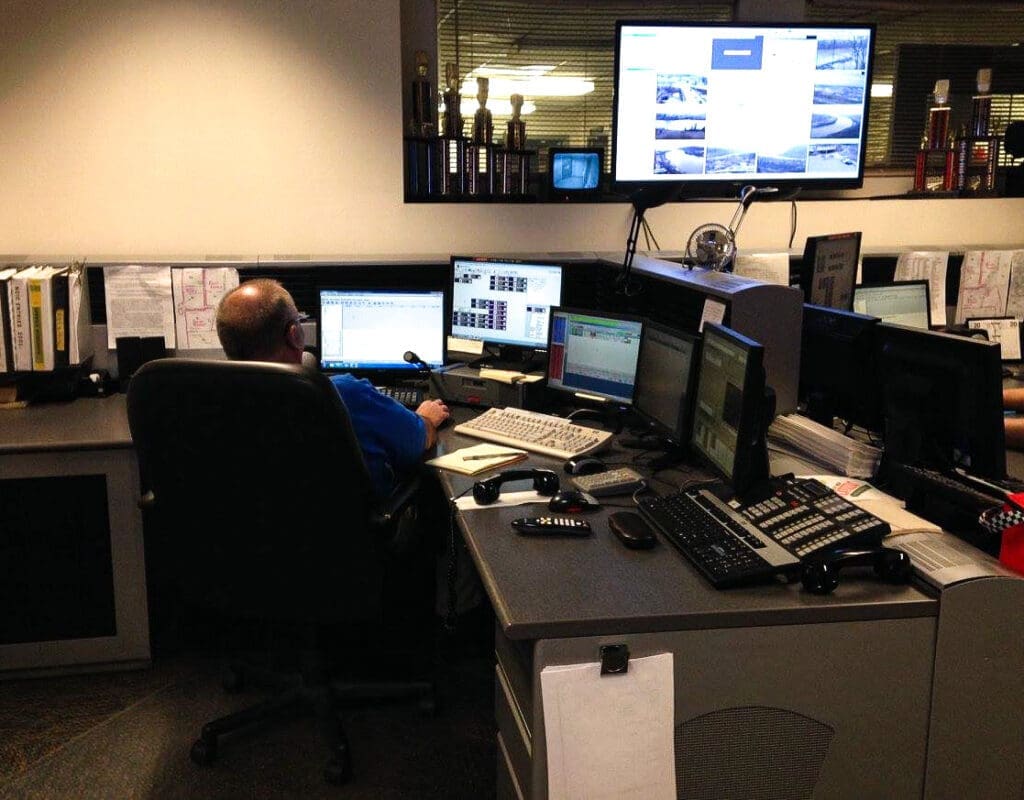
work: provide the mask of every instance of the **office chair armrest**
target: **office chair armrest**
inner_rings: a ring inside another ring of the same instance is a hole
[[[371,514],[370,521],[374,527],[382,528],[387,526],[398,518],[417,495],[420,487],[420,479],[417,475],[398,485],[386,499],[380,502]]]

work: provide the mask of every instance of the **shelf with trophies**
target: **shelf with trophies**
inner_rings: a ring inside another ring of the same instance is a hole
[[[417,74],[412,87],[412,116],[405,142],[405,197],[407,202],[424,201],[502,201],[535,199],[530,190],[530,171],[535,152],[525,150],[525,123],[521,120],[522,95],[512,96],[513,118],[508,122],[504,148],[493,143],[493,115],[487,107],[489,79],[477,77],[477,99],[479,106],[475,113],[470,137],[464,136],[458,64],[448,63],[445,72],[446,87],[442,94],[444,108],[439,131],[426,54],[421,51],[417,53]]]

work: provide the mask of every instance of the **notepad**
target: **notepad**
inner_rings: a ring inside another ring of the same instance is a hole
[[[429,465],[467,475],[475,475],[489,470],[518,462],[527,458],[528,453],[506,445],[486,443],[476,445],[460,449],[425,462]]]

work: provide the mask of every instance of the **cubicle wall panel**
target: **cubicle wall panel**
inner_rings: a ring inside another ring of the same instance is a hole
[[[26,606],[35,600],[24,596],[9,598],[15,605],[4,605],[4,616],[25,615],[30,630],[21,631],[14,642],[0,642],[0,676],[7,677],[38,670],[75,670],[144,664],[150,656],[141,513],[137,505],[140,494],[135,456],[130,447],[99,450],[48,450],[0,455],[0,495],[17,504],[9,492],[20,487],[38,487],[22,496],[29,504],[44,486],[51,508],[34,522],[31,506],[16,513],[26,516],[27,526],[4,535],[44,535],[49,542],[50,565],[55,576],[73,568],[67,562],[79,558],[77,584],[86,587],[77,598],[88,605],[89,625],[79,626],[82,610],[64,606],[62,619],[55,627]],[[46,553],[38,551],[37,571],[47,570]],[[69,521],[80,511],[87,518],[73,524]],[[73,598],[63,595],[53,602],[74,603]],[[96,527],[100,521],[107,523],[105,532]]]
[[[535,679],[531,797],[547,797],[546,743],[539,675],[545,666],[597,661],[600,644],[627,643],[633,658],[665,652],[673,653],[676,747],[693,747],[693,752],[676,751],[677,788],[701,786],[702,796],[862,798],[867,797],[919,797],[923,791],[936,619],[912,619],[695,631],[538,641],[532,670]],[[789,788],[780,793],[765,794],[771,786]]]

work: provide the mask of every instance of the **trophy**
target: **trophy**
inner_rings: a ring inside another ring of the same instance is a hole
[[[457,63],[447,63],[446,68],[446,88],[443,94],[445,109],[443,132],[445,138],[461,138],[463,130],[463,121],[460,108],[461,98],[459,91],[459,69]]]
[[[429,65],[428,55],[425,51],[419,50],[415,53],[416,65],[416,76],[412,83],[412,96],[410,128],[410,135],[416,137],[430,137],[436,132],[434,101],[432,84],[428,77]]]
[[[512,117],[507,123],[505,142],[505,149],[512,151],[520,151],[525,149],[526,143],[526,134],[525,123],[521,118],[521,111],[524,100],[523,96],[519,94],[511,94],[510,101],[512,109]]]
[[[478,89],[477,98],[479,106],[475,113],[473,127],[472,138],[473,144],[492,144],[493,130],[492,114],[486,107],[488,97],[489,79],[484,77],[477,77],[477,83]]]

